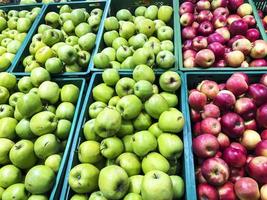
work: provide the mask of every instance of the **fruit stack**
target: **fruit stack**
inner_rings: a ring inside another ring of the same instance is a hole
[[[184,180],[177,174],[181,174],[181,158],[183,151],[182,133],[184,124],[183,114],[176,108],[179,107],[178,97],[181,92],[181,79],[178,73],[170,71],[156,76],[151,68],[144,65],[139,65],[134,70],[132,75],[119,74],[116,69],[107,69],[102,73],[95,73],[91,80],[81,120],[79,135],[75,138],[76,143],[72,152],[63,188],[62,195],[70,195],[61,197],[65,199],[105,200],[109,199],[140,200],[163,200],[182,199],[184,192]],[[67,194],[68,190],[72,191]]]
[[[164,5],[159,7],[153,5],[147,6],[149,7],[141,6],[136,8],[133,15],[129,10],[125,9],[118,10],[115,16],[111,16],[105,19],[104,28],[105,29],[102,40],[102,49],[94,58],[94,67],[102,69],[106,68],[127,69],[134,69],[137,65],[144,64],[150,67],[165,69],[173,68],[175,64],[174,47],[173,41],[174,37],[174,32],[172,27],[173,19],[173,7]]]
[[[55,5],[48,5],[47,10],[48,12],[43,17],[43,23],[35,30],[36,34],[33,36],[31,44],[28,47],[28,53],[25,53],[25,58],[21,60],[24,68],[20,71],[30,72],[35,68],[42,67],[52,74],[56,74],[64,72],[77,72],[88,71],[89,64],[91,53],[95,46],[96,36],[102,18],[103,10],[95,7],[91,8],[85,3],[80,3],[80,8],[73,8],[69,5],[64,5],[59,8]],[[19,66],[16,65],[15,72],[17,71]],[[52,9],[58,9],[54,11],[49,11]]]
[[[263,10],[258,10],[258,14],[262,21],[265,31],[267,32],[267,4]]]
[[[257,27],[257,23],[253,15],[253,10],[251,5],[241,0],[197,0],[199,1],[185,0],[180,6],[179,12],[180,16],[180,23],[182,27],[182,33],[183,44],[182,48],[183,60],[183,66],[186,68],[193,68],[198,67],[202,68],[217,67],[221,68],[226,67],[231,67],[235,68],[240,67],[258,67],[267,66],[267,62],[266,58],[267,54],[267,42],[262,40],[260,33]]]
[[[74,114],[78,109],[76,105],[80,96],[80,91],[79,87],[83,88],[85,83],[80,79],[79,84],[76,80],[76,85],[67,81],[52,81],[48,78],[40,75],[40,73],[32,73],[30,77],[25,76],[17,80],[15,76],[6,72],[1,72],[0,75],[0,169],[0,199],[5,200],[17,199],[26,200],[36,200],[38,199],[47,200],[53,186],[55,182],[57,173],[61,165],[62,158],[66,159],[68,151],[65,151],[65,146],[70,144],[70,139],[68,142],[68,137],[73,134],[74,129],[72,125]]]
[[[27,33],[30,29],[32,25],[39,13],[41,8],[39,7],[35,7],[31,10],[27,10],[22,7],[20,11],[18,10],[10,9],[8,10],[0,9],[0,71],[6,71],[10,67],[12,62],[14,59],[16,54],[19,50],[23,42],[27,35]]]
[[[256,199],[266,200],[267,198],[267,132],[267,106],[266,102],[267,96],[267,74],[261,75],[249,75],[239,72],[232,74],[228,73],[223,75],[219,73],[214,74],[210,76],[204,76],[209,79],[201,81],[197,87],[190,88],[188,99],[191,114],[192,128],[194,136],[192,148],[195,155],[197,187],[197,195],[199,199],[213,199],[211,200],[223,199],[258,200]],[[220,80],[220,82],[213,81]]]

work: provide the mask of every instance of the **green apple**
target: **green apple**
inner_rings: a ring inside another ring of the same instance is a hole
[[[177,109],[173,109],[171,110],[165,111],[160,115],[158,123],[160,129],[164,132],[174,133],[178,133],[182,131],[185,122],[183,114],[178,110]]]
[[[71,13],[72,9],[69,5],[63,5],[60,7],[59,14],[66,13]]]
[[[19,33],[15,35],[14,39],[21,42],[22,43],[25,39],[27,35],[27,33]]]
[[[107,200],[103,194],[99,191],[91,193],[90,197],[88,198],[90,199],[86,198],[85,200],[88,200],[86,199],[90,200]]]
[[[142,199],[141,195],[133,193],[129,193],[122,199],[125,200],[142,200]]]
[[[17,28],[18,32],[22,33],[24,32],[28,32],[28,31],[30,28],[32,23],[30,19],[28,18],[19,18],[17,21]]]
[[[18,88],[20,92],[27,93],[34,87],[31,82],[31,78],[27,76],[23,77],[18,81]]]
[[[86,140],[91,140],[100,141],[101,139],[96,133],[94,130],[95,123],[95,119],[92,119],[88,121],[84,124],[83,129],[84,136]]]
[[[106,167],[100,171],[98,183],[100,191],[101,191],[106,198],[111,199],[120,199],[124,197],[128,190],[129,186],[129,179],[127,174],[125,170],[122,168],[118,166],[114,165],[111,165]]]
[[[116,57],[119,62],[123,62],[126,58],[132,55],[133,53],[130,47],[123,45],[119,47],[116,52]]]
[[[164,91],[173,92],[174,92],[180,88],[181,84],[181,80],[180,75],[175,72],[169,71],[168,71],[164,73],[160,76],[159,82],[160,86]]]
[[[120,37],[122,37],[126,39],[128,39],[134,35],[135,33],[135,24],[131,22],[127,21],[123,22],[125,21],[121,22],[120,21],[120,26],[119,33]]]
[[[13,62],[14,58],[15,58],[15,54],[7,52],[3,54],[2,57],[7,59],[11,62]]]
[[[45,69],[41,67],[38,67],[33,69],[30,76],[32,84],[35,86],[39,86],[42,82],[49,81],[50,81],[51,78],[49,72]]]
[[[134,134],[132,138],[132,145],[134,153],[138,155],[139,156],[144,156],[150,152],[155,150],[157,147],[157,142],[156,138],[153,134],[148,131],[139,131]]]
[[[12,74],[5,72],[1,72],[0,75],[0,86],[2,86],[8,89],[9,90],[13,89],[16,85],[16,76]]]
[[[0,198],[2,198],[2,195],[4,191],[4,188],[0,187]]]
[[[5,117],[13,117],[14,113],[14,108],[12,106],[5,104],[1,104],[0,107],[0,119],[4,118]]]
[[[120,80],[120,76],[118,72],[118,70],[114,69],[106,69],[102,74],[102,78],[105,84],[109,86],[115,86],[118,81]]]
[[[54,103],[58,102],[60,93],[59,87],[57,83],[50,81],[45,81],[43,82],[42,82],[38,89],[38,94],[41,99],[41,100],[46,101],[52,104],[56,104]]]
[[[119,47],[123,46],[121,45],[128,46],[128,42],[125,38],[121,37],[117,37],[113,40],[112,45],[112,46],[115,50],[119,49]]]
[[[0,56],[7,52],[7,49],[4,47],[0,46]]]
[[[72,120],[74,115],[75,110],[75,106],[72,103],[68,102],[63,102],[59,104],[56,110],[56,117],[59,119],[63,119]]]
[[[27,119],[25,118],[18,122],[18,123],[15,129],[16,131],[16,133],[20,138],[25,139],[33,139],[35,136],[32,132],[30,128],[30,121]]]
[[[81,48],[86,51],[91,51],[95,45],[96,38],[96,34],[92,33],[87,33],[83,35],[78,39],[78,43]]]
[[[37,138],[37,139],[34,143],[34,152],[37,157],[41,159],[45,159],[50,156],[59,152],[59,148],[60,144],[59,141],[54,134],[46,134]]]
[[[59,59],[63,61],[64,63],[69,64],[74,64],[78,57],[77,54],[76,50],[71,46],[69,45],[64,45],[59,47],[57,52],[58,54]]]
[[[168,40],[172,40],[173,38],[173,33],[174,35],[173,30],[171,27],[167,26],[161,26],[157,31],[157,38],[161,41]]]
[[[165,173],[158,170],[154,170],[149,172],[144,176],[141,188],[141,193],[143,200],[149,200],[153,199],[162,200],[172,200],[173,198],[173,188],[171,178]]]
[[[80,66],[84,68],[87,68],[89,64],[90,58],[91,56],[89,52],[85,51],[82,51],[78,52],[78,61],[77,61]]]
[[[146,9],[144,17],[145,16],[147,18],[152,19],[150,20],[155,20],[157,18],[158,12],[158,7],[154,5],[149,6],[147,9]]]
[[[120,97],[118,96],[114,96],[109,100],[108,105],[110,106],[114,106],[115,108],[117,104],[120,99]],[[103,71],[103,73],[104,73],[104,72]]]
[[[168,40],[165,40],[160,42],[161,50],[165,50],[169,51],[173,53],[174,49],[174,46],[172,41]]]
[[[165,157],[160,154],[156,152],[152,152],[145,156],[142,161],[142,171],[146,174],[150,171],[155,170],[159,170],[165,173],[167,173],[169,171],[170,165],[168,161]]]
[[[39,12],[35,11],[37,12],[33,11],[31,11],[27,13],[25,17],[31,20],[32,24],[37,16],[38,16]]]
[[[145,112],[141,112],[134,120],[133,123],[135,130],[141,131],[142,130],[147,130],[150,126],[152,124],[152,120],[150,116]]]
[[[123,153],[124,149],[123,143],[119,138],[115,137],[110,137],[103,140],[102,141],[100,145],[100,149],[101,153],[105,158],[110,159],[114,159],[118,157],[119,155]]]
[[[158,125],[158,123],[155,123],[151,125],[148,129],[149,133],[150,131],[157,139],[162,133],[163,135],[163,133],[162,129],[161,131]]]
[[[16,54],[20,47],[21,46],[21,42],[17,41],[18,40],[14,40],[10,42],[7,46],[7,52],[11,53]]]
[[[74,9],[73,11],[72,9],[71,15],[71,19],[73,22],[75,26],[76,26],[81,23],[85,21],[85,15],[83,10],[81,9]]]
[[[155,25],[155,29],[158,30],[160,27],[165,26],[166,26],[165,22],[161,20],[157,19],[155,20],[154,21]]]
[[[164,5],[160,7],[158,11],[158,19],[159,19],[167,23],[171,20],[172,15],[173,11],[173,8],[170,6],[169,6]]]
[[[141,164],[138,158],[134,153],[126,152],[127,153],[122,153],[116,160],[116,164],[121,167],[125,170],[129,177],[134,175],[138,175],[140,173],[141,169]]]
[[[145,12],[147,8],[144,6],[140,6],[136,8],[135,11],[135,16],[144,16]]]
[[[49,30],[45,30],[42,35],[42,42],[50,47],[51,47],[55,44],[61,41],[62,39],[62,33],[59,31],[55,29],[47,29]]]
[[[93,97],[96,101],[100,101],[107,104],[110,99],[111,99],[114,94],[114,90],[113,88],[109,86],[104,83],[102,83],[98,85],[93,88]]]
[[[153,83],[155,79],[155,75],[153,71],[153,69],[152,69],[146,65],[142,64],[141,65],[137,65],[133,71],[133,78],[135,81],[146,80],[152,83]]]
[[[20,18],[16,17],[12,17],[8,19],[7,24],[8,28],[11,29],[17,29],[17,27],[18,19]]]
[[[59,14],[55,12],[48,12],[45,17],[46,24],[47,24],[53,27],[53,28],[57,28],[59,24]]]
[[[49,73],[54,74],[62,72],[63,68],[63,64],[60,59],[56,57],[52,57],[52,58],[47,59],[45,63],[45,68]]]
[[[30,200],[48,200],[48,197],[44,195],[32,195],[27,199]]]
[[[19,121],[23,119],[23,117],[19,111],[18,110],[17,105],[15,108],[14,114],[14,118]]]
[[[151,67],[152,66],[154,65],[155,57],[154,53],[153,53],[152,49],[144,48],[141,48],[137,49],[133,54],[133,58],[136,66],[137,65],[144,64]]]
[[[175,62],[175,58],[172,52],[166,50],[162,50],[164,51],[160,51],[157,55],[156,58],[156,62],[158,66],[159,67],[165,69],[167,69],[173,67],[173,66]]]
[[[34,69],[40,67],[41,67],[39,63],[35,61],[31,62],[33,63],[29,63],[31,64],[26,66],[24,71],[27,72],[31,73],[33,70]]]
[[[15,107],[19,98],[25,95],[23,94],[25,93],[20,92],[16,92],[12,94],[9,98],[9,105],[12,105],[10,106]]]
[[[36,113],[41,111],[42,109],[42,104],[41,100],[39,96],[33,93],[29,93],[22,96],[22,97],[18,99],[16,106],[17,106],[18,110],[24,117],[28,118],[35,114]]]
[[[71,128],[71,121],[64,119],[60,119],[58,122],[57,128],[55,132],[55,134],[59,139],[63,140],[68,138]]]
[[[119,28],[119,23],[117,19],[118,18],[111,16],[113,17],[107,17],[104,22],[104,27],[106,31],[118,30]]]
[[[119,97],[121,97],[135,93],[134,92],[134,88],[135,82],[132,78],[126,77],[124,77],[120,79],[117,83],[115,87],[116,92]]]
[[[98,187],[98,183],[99,171],[96,167],[90,164],[86,163],[84,164],[79,164],[72,168],[69,175],[68,181],[71,188],[71,189],[77,193],[87,193],[95,191]]]
[[[7,188],[12,185],[17,183],[21,182],[22,178],[22,174],[19,168],[18,168],[13,165],[4,165],[0,170],[0,178],[1,176],[0,183],[0,187],[5,188]]]
[[[73,63],[75,64],[65,65],[65,71],[68,72],[81,72],[82,70],[82,68],[77,64],[79,63]],[[77,55],[78,57],[78,54]]]
[[[169,92],[161,92],[160,95],[164,97],[168,103],[169,107],[176,107],[178,104],[178,99],[177,95],[174,94]]]
[[[111,68],[116,69],[120,69],[121,68],[121,64],[119,62],[115,61],[111,61],[109,64]]]
[[[102,158],[102,156],[100,150],[100,143],[99,143],[95,141],[86,141],[82,143],[81,143],[78,150],[78,157],[80,162],[83,163],[88,163],[93,164],[101,160]]]
[[[152,117],[156,119],[158,119],[165,110],[166,112],[169,108],[168,102],[166,101],[164,97],[163,97],[159,94],[153,94],[145,103],[145,109],[148,114]]]
[[[3,192],[2,196],[2,200],[17,199],[23,200],[27,200],[28,198],[28,193],[25,188],[25,185],[22,183],[18,183],[14,184],[9,187]]]
[[[43,194],[47,192],[52,188],[55,177],[55,174],[51,168],[44,165],[39,165],[35,166],[29,170],[25,177],[25,186],[27,190],[33,194]]]
[[[134,128],[133,124],[131,120],[122,120],[121,127],[117,134],[117,136],[121,138],[127,135],[132,135],[134,132]]]
[[[183,197],[184,193],[185,187],[183,179],[179,176],[170,176],[172,183],[173,187],[174,199],[181,199]]]
[[[107,104],[104,103],[100,101],[97,101],[93,103],[89,106],[89,116],[92,118],[96,118],[99,113],[107,107]]]
[[[75,194],[69,199],[72,200],[88,200],[88,196],[84,194]]]
[[[9,153],[9,156],[12,163],[13,164],[18,167],[22,169],[28,169],[32,167],[33,167],[36,162],[36,158],[34,152],[34,146],[32,141],[23,139],[16,143],[11,149]]]
[[[3,71],[5,71],[7,69],[9,69],[7,68],[11,65],[11,61],[7,58],[2,55],[1,57],[0,55],[0,72]]]
[[[143,179],[143,175],[133,175],[135,176],[131,176],[129,179],[130,184],[129,185],[129,193],[133,193],[140,194],[141,192],[141,186]]]
[[[49,111],[55,114],[56,112],[56,107],[53,105],[49,105],[47,102],[44,106],[44,110],[43,108],[44,111]],[[37,95],[38,93],[38,88],[37,90]]]
[[[121,69],[134,69],[136,65],[135,64],[133,56],[130,56],[126,58],[121,64]]]
[[[4,138],[0,138],[0,165],[4,165],[10,163],[9,154],[10,151],[14,144],[14,142],[8,139]]]
[[[141,112],[143,106],[141,100],[137,97],[134,95],[126,95],[119,100],[117,106],[116,104],[116,108],[120,113],[123,119],[130,120],[136,118]]]
[[[160,42],[151,41],[147,41],[144,45],[143,47],[148,49],[152,50],[155,55],[156,55],[160,52],[161,48],[160,46]]]
[[[89,20],[87,20],[90,26],[94,32],[97,32],[98,30],[99,25],[101,21],[101,16],[97,15],[92,15],[87,19]]]
[[[52,132],[55,130],[56,130],[58,122],[57,118],[54,113],[53,113],[49,111],[43,111],[36,114],[31,118],[30,123],[30,127],[33,133],[38,136],[44,135]]]
[[[36,61],[40,63],[41,64],[45,64],[46,60],[47,60],[52,57],[54,56],[54,52],[53,51],[50,47],[46,46],[45,46],[41,48],[36,51],[35,57]]]
[[[28,55],[30,56],[26,56],[23,60],[23,63],[22,63],[25,68],[26,66],[31,64],[34,60],[34,56],[32,55]]]
[[[17,124],[18,123],[16,119],[9,117],[5,117],[1,119],[0,120],[0,138],[14,139],[16,137],[15,128]]]
[[[119,112],[117,110],[109,108],[105,108],[102,112],[99,113],[97,117],[96,117],[94,130],[100,137],[104,138],[109,137],[114,135],[119,131],[121,124],[121,116]]]
[[[8,37],[14,40],[15,36],[16,34],[17,36],[18,32],[17,30],[8,30],[7,35],[8,33]]]
[[[131,21],[133,17],[129,10],[125,9],[123,9],[119,10],[116,14],[116,18],[120,21]]]
[[[133,140],[132,139],[133,135],[127,135],[123,137],[122,140],[124,144],[125,153],[126,152],[133,152],[133,144],[132,146]]]
[[[105,32],[103,36],[104,42],[106,45],[110,47],[115,39],[119,37],[119,33],[117,31],[113,30],[111,31]]]
[[[2,32],[5,28],[6,30],[7,24],[7,22],[5,18],[0,16],[0,32]]]
[[[61,26],[61,28],[64,23],[65,22],[68,20],[71,20],[71,14],[68,12],[64,13],[61,13],[59,17],[59,23]]]
[[[38,28],[38,34],[42,34],[45,30],[52,29],[52,27],[48,25],[44,24],[41,24]]]
[[[103,53],[109,57],[109,61],[115,61],[116,57],[116,53],[115,49],[112,48],[112,47],[108,47],[104,49],[103,48],[102,53]]]
[[[94,56],[93,60],[94,62],[94,66],[97,68],[109,68],[109,62],[110,62],[109,58],[106,54],[102,53],[98,53]]]
[[[152,96],[153,92],[153,87],[151,83],[149,81],[145,80],[140,80],[136,82],[134,86],[134,94],[142,100],[146,100],[147,99],[151,96]]]
[[[153,21],[150,19],[145,18],[140,20],[139,21],[136,26],[137,29],[139,33],[143,33],[144,34],[148,37],[150,37],[155,31],[156,30],[154,21]]]
[[[83,22],[81,23],[75,27],[75,32],[76,36],[80,37],[86,34],[91,32],[91,26],[87,23]]]
[[[66,20],[63,24],[63,25],[62,29],[67,33],[71,33],[74,32],[75,28],[75,25],[71,19],[68,19],[70,20]]]
[[[79,96],[79,92],[80,92],[78,87],[76,85],[72,84],[67,84],[65,85],[61,88],[60,96],[61,100],[61,101],[65,102],[69,102],[75,104],[77,101]]]
[[[129,39],[128,41],[130,46],[132,46],[135,50],[139,48],[143,47],[147,40],[147,36],[141,33],[140,33],[136,35],[135,35],[130,38]]]

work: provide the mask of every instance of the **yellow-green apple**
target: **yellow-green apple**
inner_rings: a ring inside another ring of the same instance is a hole
[[[183,114],[178,110],[174,108],[171,109],[163,112],[160,115],[158,123],[160,129],[164,132],[174,133],[178,133],[182,131],[184,126],[185,121],[184,118]]]
[[[5,117],[1,119],[0,120],[0,138],[14,139],[16,137],[15,128],[18,122],[16,119],[9,117]]]
[[[127,96],[123,96],[118,102],[116,106],[116,108],[121,115],[123,119],[129,120],[132,119],[136,118],[140,113],[142,109],[142,103],[140,99],[137,96],[133,95],[125,95]],[[119,82],[118,82],[116,86],[117,89],[117,86]]]
[[[49,156],[58,153],[59,151],[60,144],[58,139],[57,138],[54,134],[46,134],[37,138],[34,143],[34,152],[37,157],[41,159],[45,159]]]
[[[144,174],[146,174],[150,171],[155,170],[159,170],[165,173],[167,173],[169,171],[170,167],[170,165],[168,161],[165,157],[160,154],[156,152],[151,152],[143,158],[142,163],[142,170]]]
[[[118,156],[115,162],[117,165],[124,169],[126,173],[127,173],[129,177],[132,176],[140,174],[141,168],[141,164],[138,157],[133,153],[129,152],[125,152],[127,153],[122,153],[122,154]]]
[[[99,143],[95,141],[86,141],[82,143],[81,143],[78,150],[78,157],[80,162],[83,163],[88,163],[93,164],[101,160],[102,158],[102,156],[100,150],[100,143]],[[90,152],[89,150],[90,148]]]
[[[123,153],[124,149],[123,143],[119,138],[115,137],[110,137],[101,141],[100,147],[100,151],[103,156],[108,159],[114,159],[118,157],[119,155]]]
[[[11,198],[20,199],[26,199],[28,198],[27,194],[28,196],[26,189],[25,190],[25,185],[22,183],[18,183],[14,184],[9,187],[3,192],[2,197],[3,200],[6,199],[13,199]]]
[[[132,145],[134,153],[138,155],[139,156],[144,156],[150,152],[155,150],[157,147],[157,142],[156,138],[153,134],[148,131],[139,131],[134,134],[132,138]]]
[[[143,175],[135,175],[130,177],[129,178],[129,192],[132,193],[140,194],[141,192],[141,186],[143,178]]]
[[[1,157],[0,161],[0,164],[3,165],[10,163],[9,154],[9,153],[11,149],[15,143],[11,140],[4,138],[0,138],[0,159]]]
[[[12,185],[17,183],[21,182],[22,178],[22,174],[19,168],[18,168],[13,165],[4,165],[0,170],[0,174],[1,178],[0,183],[0,187],[5,188],[7,188]]]

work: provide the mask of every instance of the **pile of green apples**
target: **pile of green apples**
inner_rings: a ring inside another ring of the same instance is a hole
[[[129,10],[125,9],[121,9],[116,13],[116,17],[112,16],[105,19],[104,25],[105,31],[103,37],[104,42],[106,46],[102,51],[95,55],[94,60],[94,64],[95,68],[103,68],[132,69],[141,64],[145,64],[150,67],[156,67],[166,69],[172,68],[175,63],[173,37],[174,33],[173,28],[169,25],[172,18],[173,10],[171,6],[164,5],[159,7],[152,5],[148,7],[141,6],[136,8],[133,16]]]
[[[36,7],[31,10],[32,11],[24,10],[19,11],[17,10],[10,10],[7,12],[1,9],[0,10],[0,71],[5,71],[11,64],[22,43],[27,35],[27,33],[31,27],[35,19],[39,13],[40,11],[40,7]]]
[[[54,181],[61,162],[62,157],[71,127],[73,115],[74,117],[75,107],[79,94],[79,88],[73,84],[66,84],[61,87],[55,82],[44,76],[40,76],[40,71],[34,70],[30,77],[26,76],[17,81],[15,76],[6,72],[0,72],[0,200],[7,200],[15,199],[26,200],[48,200],[49,192],[53,186]]]
[[[129,76],[120,77],[117,69],[107,69],[103,72],[102,77],[103,82],[95,86],[92,90],[92,96],[94,100],[90,105],[88,109],[88,119],[83,126],[83,133],[81,142],[78,148],[78,155],[76,154],[80,163],[73,167],[67,176],[70,187],[75,194],[70,198],[72,200],[95,200],[169,200],[182,198],[184,193],[184,183],[182,178],[176,174],[180,173],[179,165],[183,150],[183,143],[179,136],[181,136],[184,124],[184,118],[182,113],[177,109],[178,105],[178,98],[177,93],[181,84],[180,76],[176,72],[168,71],[157,77],[151,68],[145,65],[139,65],[134,69],[132,78]]]
[[[23,60],[24,72],[31,72],[33,68],[41,67],[45,68],[49,73],[54,74],[64,72],[77,72],[86,71],[88,67],[91,55],[90,54],[95,45],[96,35],[102,16],[103,11],[98,8],[91,10],[90,14],[85,8],[73,9],[68,5],[62,5],[59,10],[59,14],[53,11],[46,14],[44,19],[46,24],[41,24],[38,28],[37,34],[33,35],[32,41],[29,47],[29,51],[30,55],[26,56]]]

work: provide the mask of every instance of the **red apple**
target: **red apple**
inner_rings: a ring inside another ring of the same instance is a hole
[[[252,45],[250,41],[248,39],[244,38],[240,39],[239,39],[234,42],[232,46],[233,51],[234,50],[238,50],[245,54],[246,55],[250,54],[251,48],[252,50]]]
[[[185,59],[183,63],[184,67],[187,68],[192,68],[196,67],[195,58],[194,57],[190,57],[186,59]]]
[[[232,11],[236,11],[239,6],[244,3],[244,0],[229,0],[228,6],[230,10],[231,9]]]
[[[205,105],[201,114],[201,117],[204,119],[209,117],[218,118],[220,115],[220,111],[219,107],[215,105],[210,103],[211,104],[207,104]]]
[[[225,51],[225,46],[218,42],[212,42],[214,43],[210,43],[208,46],[208,50],[209,49],[215,54],[216,58],[216,59],[223,58]],[[227,62],[224,62],[220,61],[223,63],[219,63],[218,61],[216,62],[215,62],[214,66],[219,67],[225,67],[226,63]],[[223,64],[221,65],[218,64]]]
[[[190,26],[194,21],[194,15],[191,13],[185,13],[181,15],[180,20],[180,24],[183,26]]]
[[[204,119],[201,122],[201,131],[204,133],[211,134],[216,136],[217,135],[221,132],[221,126],[220,122],[217,119],[209,117]]]
[[[250,56],[253,58],[263,58],[267,56],[267,42],[263,40],[255,40],[257,41],[253,42],[253,46],[251,50]]]
[[[228,41],[227,46],[231,48],[232,48],[233,43],[237,40],[239,39],[246,38],[242,35],[237,35],[233,37]]]
[[[245,93],[248,89],[248,85],[246,81],[241,77],[236,76],[232,76],[227,80],[226,84],[226,88],[230,91],[237,97]]]
[[[257,106],[259,106],[265,103],[266,103],[267,95],[267,87],[265,85],[258,83],[254,83],[256,84],[251,84],[248,89],[248,96],[252,98]],[[266,126],[267,128],[267,123]]]
[[[196,179],[199,184],[202,183],[206,183],[207,182],[203,176],[201,170],[201,169],[202,168],[198,167],[195,174],[196,174]]]
[[[248,163],[247,168],[249,175],[253,178],[258,182],[264,184],[266,184],[267,182],[267,172],[266,174],[267,168],[267,157],[261,156],[256,157],[252,158],[250,162]]]
[[[185,13],[193,13],[194,11],[194,4],[190,2],[185,2],[180,5],[179,14],[181,15]]]
[[[199,36],[195,37],[192,41],[192,46],[194,50],[198,51],[202,49],[204,49],[208,46],[208,42],[206,37],[202,36]]]
[[[251,160],[256,156],[253,155],[248,155],[247,158],[247,162],[246,160],[247,166]]]
[[[202,134],[201,127],[201,122],[198,122],[194,124],[193,129],[193,133],[196,137],[197,136]]]
[[[197,34],[197,30],[194,28],[190,26],[186,27],[184,27],[182,31],[182,35],[183,39],[187,39],[186,40],[195,38]]]
[[[229,168],[226,162],[220,158],[210,158],[206,160],[205,160],[202,165],[201,170],[204,177],[207,181],[210,184],[216,186],[220,186],[224,184],[228,181],[229,175]]]
[[[213,52],[209,49],[203,49],[199,51],[196,55],[195,60],[197,65],[201,67],[206,67],[204,68],[212,66],[212,64],[213,64],[215,60],[215,56]]]
[[[183,53],[183,58],[186,59],[191,57],[195,58],[196,54],[196,51],[195,50],[187,49],[189,50],[185,50]]]
[[[217,16],[213,18],[212,23],[213,25],[216,29],[224,27],[227,25],[227,18],[226,17],[221,15],[222,16]]]
[[[219,141],[220,149],[223,150],[229,146],[230,144],[230,140],[228,136],[223,133],[219,133],[217,137],[218,143]]]
[[[188,99],[189,104],[191,107],[192,108],[198,111],[202,110],[204,106],[205,104],[206,106],[207,100],[207,96],[203,93],[198,91],[194,91],[190,93]]]
[[[264,104],[260,107],[258,108],[257,113],[257,121],[260,126],[264,128],[267,128],[267,103]]]
[[[263,18],[264,16],[264,14],[262,10],[258,10],[258,14],[260,18]]]
[[[242,77],[249,85],[249,78],[247,74],[242,72],[237,72],[232,75],[233,76]]]
[[[210,2],[207,0],[201,0],[197,1],[196,5],[196,9],[199,11],[204,10],[210,10],[211,6]]]
[[[236,181],[234,186],[235,192],[237,196],[240,200],[257,200],[260,198],[260,194],[259,189],[257,182],[253,179],[249,177],[243,177]]]
[[[228,16],[227,19],[227,24],[230,25],[235,21],[242,19],[239,15],[235,14],[232,14]]]
[[[200,35],[207,36],[214,32],[214,29],[212,23],[209,21],[205,21],[201,23],[200,24],[198,28],[198,32]]]
[[[263,156],[267,157],[267,140],[263,140],[261,141],[257,144],[257,145],[255,149],[255,154],[258,156]]]
[[[192,40],[186,40],[183,42],[182,51],[184,51],[192,49]]]
[[[261,133],[261,139],[263,140],[267,140],[267,130],[263,130]]]
[[[245,176],[245,171],[244,167],[238,168],[232,168],[234,167],[230,168],[230,178],[229,180],[233,183],[235,183],[239,178],[240,180],[240,178]]]
[[[223,153],[223,158],[226,163],[231,167],[239,168],[244,166],[246,163],[246,154],[242,151],[239,149],[235,148],[231,146],[230,146],[226,148]]]
[[[251,67],[266,67],[267,65],[267,60],[265,59],[257,59],[253,60],[250,64]]]
[[[236,200],[236,196],[234,191],[234,187],[233,183],[229,182],[226,183],[222,186],[218,188],[219,198],[221,200]]]
[[[247,24],[244,20],[240,19],[235,21],[234,21],[230,24],[229,29],[230,32],[232,36],[239,35],[245,35],[248,29],[248,25]]]
[[[228,17],[229,13],[229,12],[228,8],[224,7],[219,7],[217,8],[213,11],[214,18],[215,17],[221,16]]]
[[[267,184],[266,184],[262,186],[260,190],[261,198],[261,200],[267,200]]]
[[[228,3],[228,0],[212,0],[211,5],[211,6],[213,10],[219,7],[226,7]]]
[[[190,109],[191,118],[193,122],[197,122],[201,120],[201,114],[197,111],[193,109]]]
[[[238,149],[242,151],[243,152],[245,152],[243,153],[247,155],[247,151],[245,147],[241,144],[236,142],[233,142],[229,145],[233,148]]]
[[[245,60],[245,56],[244,55],[241,51],[237,50],[233,51],[228,53],[226,53],[225,57],[226,61],[230,67],[240,67],[242,62]]]
[[[257,109],[255,104],[253,100],[249,98],[245,97],[242,97],[236,101],[235,108],[235,112],[240,115],[243,119],[248,120],[252,120],[256,115],[256,111]]]
[[[260,37],[260,32],[257,30],[259,29],[253,28],[250,29],[249,28],[246,34],[246,38],[252,42],[253,42],[259,39]]]
[[[202,183],[197,186],[197,192],[198,200],[219,200],[218,192],[217,192],[216,188],[206,183]]]
[[[217,33],[218,33],[223,36],[224,40],[227,41],[230,39],[230,33],[228,28],[226,27],[221,27],[223,28],[219,28],[214,31]]]
[[[266,86],[267,88],[267,73],[265,74],[263,74],[260,80],[260,83]]]
[[[207,39],[207,40],[209,44],[214,42],[218,42],[222,44],[226,43],[225,42],[225,41],[222,35],[218,33],[214,33],[210,35],[209,35]]]
[[[219,149],[219,144],[216,137],[210,134],[202,134],[193,139],[193,146],[192,144],[193,150],[194,152],[197,157],[204,158],[208,158],[212,157],[216,154]]]
[[[209,80],[205,80],[201,82],[198,87],[200,91],[204,93],[209,99],[212,99],[216,97],[219,92],[219,88],[218,84],[214,81]]]
[[[219,87],[220,92],[222,90],[226,90],[226,84],[225,83],[221,83],[220,82]]]
[[[246,23],[247,23],[249,27],[254,27],[256,25],[256,21],[253,15],[247,15],[242,18]]]
[[[199,26],[199,23],[195,21],[194,21],[192,25],[192,27],[196,29],[197,30]]]
[[[227,66],[227,64],[224,59],[220,59],[222,60],[219,60],[214,63],[214,67],[218,67],[221,68],[222,66],[222,68]]]
[[[255,130],[255,132],[258,128],[257,123],[255,119],[251,119],[253,120],[246,121],[244,122],[245,128],[246,129]]]
[[[232,109],[235,104],[236,100],[235,96],[234,95],[231,91],[225,90],[221,90],[214,99],[213,103],[218,106],[221,110],[226,111]]]
[[[237,138],[242,136],[244,131],[245,131],[245,128],[243,119],[237,114],[232,112],[229,112],[225,114],[222,116],[220,123],[221,122],[222,131],[231,138]]]
[[[200,23],[204,21],[212,21],[213,17],[213,13],[212,15],[211,11],[207,10],[203,10],[201,11],[196,15],[196,19],[198,23]]]

